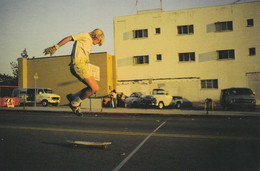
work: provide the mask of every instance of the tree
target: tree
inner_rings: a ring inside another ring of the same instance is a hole
[[[0,77],[1,85],[2,85],[17,86],[18,84],[18,78],[16,78],[12,76],[4,74],[1,74],[0,72]]]
[[[18,63],[16,62],[10,62],[11,67],[12,69],[13,77],[18,79]]]
[[[12,76],[5,74],[1,74],[0,72],[0,84],[2,85],[17,86],[18,84],[18,63],[16,62],[11,62],[10,65],[11,63],[11,67],[13,71],[12,74],[13,72],[13,76]]]

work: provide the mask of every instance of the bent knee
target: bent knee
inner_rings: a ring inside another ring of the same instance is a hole
[[[92,88],[92,92],[94,93],[99,91],[100,90],[99,86],[96,86]]]

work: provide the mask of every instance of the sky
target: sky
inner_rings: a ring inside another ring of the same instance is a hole
[[[44,57],[43,50],[48,47],[52,46],[56,44],[65,37],[71,35],[82,32],[90,32],[96,28],[99,28],[103,30],[105,35],[105,43],[101,46],[93,46],[91,53],[100,52],[107,52],[112,55],[114,54],[113,17],[132,15],[137,15],[136,0],[0,0],[0,54],[0,73],[5,74],[12,75],[12,71],[10,62],[17,62],[17,58],[21,57],[21,54],[25,48],[30,58],[35,57],[35,58]],[[237,1],[240,3],[255,1],[260,1],[258,0],[175,0],[162,0],[162,7],[163,11],[167,11],[214,6],[231,4]],[[160,0],[138,0],[138,11],[160,8]],[[66,55],[70,55],[72,48],[73,42],[69,42],[56,51],[55,56]]]

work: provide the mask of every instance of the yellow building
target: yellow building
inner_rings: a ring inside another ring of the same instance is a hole
[[[260,1],[220,6],[172,11],[163,11],[159,9],[154,10],[140,11],[135,15],[115,17],[114,22],[115,54],[117,61],[117,91],[124,92],[128,95],[134,92],[142,92],[149,94],[153,88],[163,88],[168,90],[171,95],[181,96],[191,102],[202,102],[207,98],[211,98],[215,101],[219,100],[221,89],[235,87],[248,87],[255,91],[258,105],[260,101],[260,57],[259,53],[260,45]]]
[[[35,58],[31,59],[23,58],[18,58],[19,74],[18,86],[21,88],[34,88],[35,84],[34,76],[37,72],[38,78],[36,81],[36,86],[44,88],[50,88],[57,94],[61,96],[61,105],[68,104],[66,97],[67,94],[76,92],[85,87],[84,84],[77,80],[70,72],[69,64],[71,59],[70,60],[70,56],[56,56],[52,57]],[[105,53],[90,53],[90,60],[91,64],[98,66],[100,70],[99,73],[100,73],[98,82],[100,90],[96,95],[97,97],[104,96],[110,93],[112,89],[116,89],[116,78],[115,61],[115,57],[108,54],[109,53],[103,52]]]

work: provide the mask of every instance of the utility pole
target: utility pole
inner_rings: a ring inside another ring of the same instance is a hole
[[[136,0],[136,4],[137,14],[138,12],[138,0]]]
[[[35,84],[35,92],[34,90],[35,95],[34,93],[35,96],[34,99],[35,97],[34,102],[34,107],[36,107],[36,98],[37,94],[36,89],[37,91],[36,86],[36,81],[38,78],[38,74],[36,72],[34,76]]]

